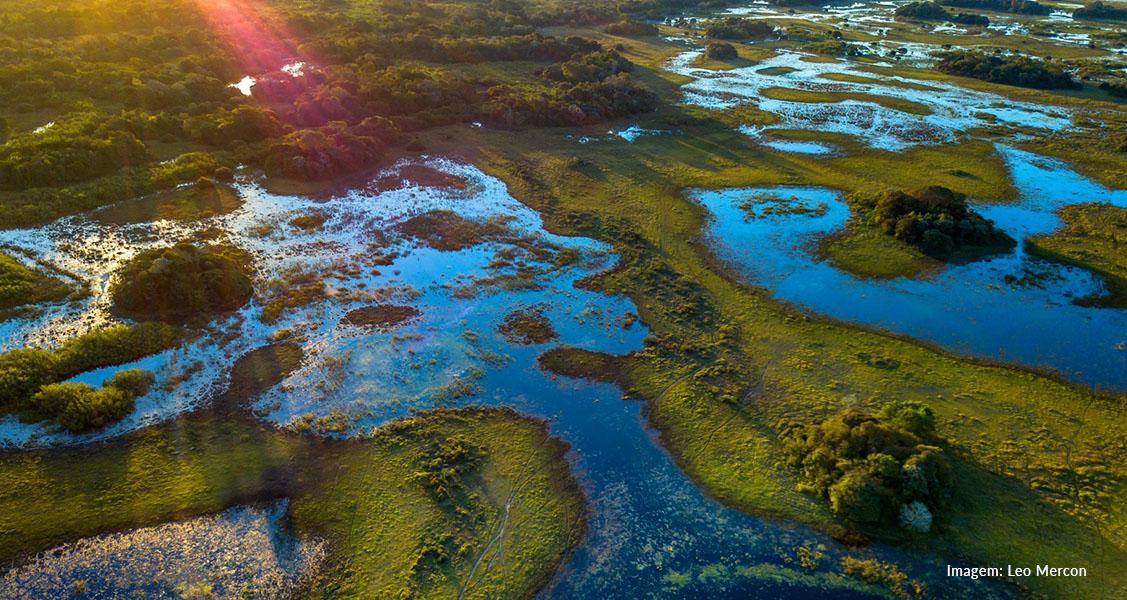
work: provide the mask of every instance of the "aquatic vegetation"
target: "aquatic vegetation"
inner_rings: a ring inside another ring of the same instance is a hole
[[[361,307],[350,311],[342,318],[342,322],[358,327],[369,328],[380,331],[388,331],[406,322],[410,322],[420,316],[421,312],[414,307],[388,304]]]
[[[206,321],[214,314],[236,310],[249,300],[253,291],[246,258],[235,250],[218,246],[201,247],[188,243],[181,243],[169,248],[152,249],[139,253],[119,273],[110,293],[113,299],[113,310],[116,314],[142,320],[158,320],[171,322]]]
[[[558,334],[552,326],[550,321],[545,315],[546,306],[541,305],[536,305],[519,309],[508,314],[497,329],[509,342],[528,345],[533,344],[543,344],[558,338]]]

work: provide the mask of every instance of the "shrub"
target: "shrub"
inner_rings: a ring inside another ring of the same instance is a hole
[[[1013,247],[1016,242],[1007,234],[969,208],[964,195],[939,186],[931,186],[910,194],[902,191],[889,191],[874,197],[859,199],[869,221],[884,232],[906,243],[914,245],[933,257],[945,258],[961,247],[972,247],[984,250],[1004,250]]]
[[[149,322],[132,325],[119,324],[92,331],[63,343],[55,353],[58,359],[58,369],[60,377],[65,378],[93,369],[131,362],[138,359],[167,349],[175,345],[179,338],[179,332],[173,327],[162,323]]]
[[[906,527],[919,527],[923,517],[904,523],[900,521],[902,506],[918,502],[931,513],[935,510],[946,506],[953,483],[950,466],[939,447],[928,445],[909,428],[925,433],[934,432],[934,415],[930,408],[918,402],[902,401],[889,403],[877,417],[850,409],[812,425],[784,424],[782,438],[787,464],[800,474],[799,492],[811,493],[828,500],[831,510],[844,521],[862,527],[881,526],[899,523]],[[919,509],[915,506],[911,516],[920,517]]]
[[[0,306],[14,306],[25,303],[34,293],[35,274],[29,269],[17,260],[4,254],[0,254]]]
[[[732,60],[738,58],[738,52],[736,48],[729,43],[721,42],[712,42],[707,45],[706,55],[710,58],[718,60]]]
[[[927,437],[934,434],[936,424],[934,411],[924,403],[911,400],[897,400],[884,405],[878,414],[881,418],[896,424],[908,431],[920,437]]]
[[[201,247],[185,242],[169,248],[148,250],[139,254],[124,267],[111,289],[114,313],[131,318],[172,322],[199,321],[212,314],[236,310],[249,300],[253,291],[252,283],[244,265],[245,258],[236,250],[219,246]]]
[[[76,433],[100,428],[117,421],[130,413],[134,406],[134,396],[127,391],[114,387],[95,389],[85,383],[57,383],[43,386],[31,399],[30,413],[41,419],[55,420],[69,431]]]
[[[155,381],[155,376],[148,370],[136,369],[127,369],[116,372],[112,377],[103,382],[103,387],[113,387],[128,393],[133,396],[142,396],[148,393]]]
[[[0,355],[0,414],[21,410],[26,407],[27,400],[42,386],[57,380],[59,361],[55,354],[46,350],[28,348],[13,350]]]

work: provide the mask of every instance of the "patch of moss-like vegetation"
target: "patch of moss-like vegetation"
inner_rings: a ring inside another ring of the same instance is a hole
[[[451,211],[443,210],[435,210],[413,217],[398,225],[397,229],[401,234],[415,239],[426,246],[443,251],[457,251],[477,245],[504,232],[504,228],[497,224],[489,222],[483,223],[467,219]]]
[[[1100,275],[1109,294],[1073,300],[1076,304],[1116,308],[1127,308],[1127,209],[1107,204],[1074,204],[1061,209],[1060,214],[1065,223],[1061,229],[1051,234],[1032,237],[1026,240],[1026,248],[1030,253],[1051,260],[1082,267]]]
[[[389,304],[382,304],[358,308],[350,311],[342,318],[342,322],[353,326],[380,331],[388,331],[419,317],[422,313],[413,307]]]
[[[71,293],[72,289],[64,282],[25,265],[18,260],[4,253],[0,253],[0,311],[36,303],[63,299]]]
[[[246,257],[233,248],[218,246],[200,247],[190,243],[181,243],[172,247],[144,251],[132,259],[120,272],[111,288],[113,311],[117,315],[140,320],[156,320],[176,323],[205,321],[213,315],[238,309],[249,300],[253,292],[252,282],[248,272]]]
[[[936,68],[945,73],[978,79],[994,83],[1041,89],[1079,89],[1083,87],[1059,64],[1016,54],[1010,55],[988,54],[970,49],[941,53]]]
[[[787,464],[800,474],[799,490],[827,500],[833,513],[855,527],[889,527],[897,524],[910,531],[924,533],[930,531],[935,513],[947,505],[951,491],[953,473],[948,460],[934,438],[936,417],[930,407],[914,401],[888,403],[877,416],[848,409],[819,423],[781,427]]]
[[[504,338],[512,343],[526,345],[546,343],[558,338],[558,334],[545,314],[545,306],[537,305],[516,310],[508,314],[497,328]]]
[[[965,195],[940,186],[931,186],[910,194],[902,191],[889,191],[876,196],[861,199],[859,203],[864,212],[863,219],[880,228],[882,232],[908,244],[915,246],[928,255],[940,259],[965,258],[1008,250],[1016,244],[1015,240],[968,207]]]
[[[126,363],[172,347],[180,338],[175,329],[161,323],[145,323],[136,325],[120,325],[94,331],[65,342],[57,349],[22,348],[0,354],[0,414],[16,414],[25,422],[54,421],[74,433],[100,428],[121,419],[133,410],[133,397],[146,394],[152,383],[152,375],[134,370],[121,371],[98,389],[79,383],[64,383],[66,379],[90,370]]]

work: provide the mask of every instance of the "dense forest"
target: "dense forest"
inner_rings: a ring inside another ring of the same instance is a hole
[[[0,201],[13,225],[25,225],[104,204],[118,198],[166,188],[240,164],[259,166],[273,174],[326,179],[378,161],[390,148],[410,142],[412,132],[432,126],[471,121],[504,128],[585,124],[654,109],[658,98],[630,77],[633,65],[613,51],[589,39],[548,37],[534,29],[554,25],[605,25],[624,34],[653,34],[642,17],[722,2],[675,0],[549,2],[465,1],[439,4],[396,0],[366,4],[281,0],[270,5],[239,0],[209,5],[183,0],[124,1],[16,0],[0,8],[0,86],[6,91],[0,121]],[[536,75],[517,84],[495,78],[477,64],[541,62]]]
[[[1077,9],[1073,13],[1073,17],[1077,19],[1110,20],[1127,20],[1127,9],[1097,0]]]
[[[982,15],[967,13],[951,14],[939,2],[923,1],[921,2],[912,2],[899,6],[895,12],[896,16],[924,20],[933,20],[946,21],[975,26],[989,26],[989,19]]]

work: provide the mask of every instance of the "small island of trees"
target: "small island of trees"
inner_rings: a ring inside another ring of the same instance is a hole
[[[113,300],[113,313],[130,318],[178,323],[204,320],[214,314],[236,310],[245,304],[251,297],[253,288],[246,264],[248,260],[236,249],[221,246],[199,247],[189,243],[182,243],[172,247],[142,251],[122,269],[110,290]]]
[[[942,259],[955,255],[982,254],[1007,250],[1015,245],[1015,240],[966,205],[966,196],[939,186],[931,186],[910,194],[903,191],[888,191],[873,197],[861,198],[860,203],[869,221],[878,227],[886,234],[917,247],[930,256]]]
[[[969,77],[991,82],[1040,89],[1080,89],[1081,85],[1059,64],[1019,55],[988,54],[976,51],[963,50],[942,53],[936,66],[938,70],[955,75]]]

